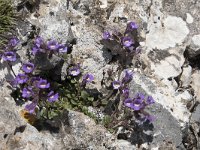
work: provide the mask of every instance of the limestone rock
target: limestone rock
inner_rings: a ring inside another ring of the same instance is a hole
[[[192,79],[191,79],[192,81],[191,85],[194,90],[194,93],[196,97],[197,101],[199,101],[200,103],[200,71],[198,70],[196,71],[192,74]]]

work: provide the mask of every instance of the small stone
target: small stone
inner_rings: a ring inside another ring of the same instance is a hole
[[[186,21],[186,22],[190,24],[193,23],[194,20],[190,13],[186,13],[186,18],[187,16]]]

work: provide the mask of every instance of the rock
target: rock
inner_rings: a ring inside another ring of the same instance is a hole
[[[186,18],[186,22],[190,24],[193,23],[194,20],[190,13],[186,13],[187,17]]]
[[[188,34],[189,32],[189,30],[186,24],[183,20],[184,19],[177,17],[173,16],[169,16],[165,19],[160,21],[160,20],[154,24],[149,24],[149,31],[150,31],[146,36],[146,45],[148,48],[155,49],[155,48],[163,50],[171,47],[175,47],[177,43],[178,45],[182,44],[182,43]]]
[[[130,85],[131,91],[134,91],[134,93],[139,92],[143,92],[147,94],[152,96],[155,100],[156,102],[160,104],[170,112],[173,116],[173,117],[177,119],[181,125],[181,126],[185,126],[187,124],[185,123],[189,121],[190,112],[188,111],[185,103],[183,103],[183,96],[185,100],[186,101],[192,100],[191,99],[191,95],[187,96],[189,94],[184,94],[185,96],[174,89],[173,84],[172,86],[171,81],[165,80],[158,81],[152,77],[150,78],[146,76],[142,75],[138,73],[135,73],[134,76],[133,81]]]
[[[187,53],[188,51],[188,57],[191,58],[195,57],[200,54],[200,43],[199,45],[200,41],[200,34],[196,35],[195,34],[192,38],[192,41],[190,47],[189,45],[188,49]]]
[[[32,150],[37,149],[59,149],[57,150],[66,149],[90,149],[99,150],[97,149],[105,150],[109,148],[114,148],[117,150],[124,150],[121,148],[127,149],[134,146],[127,144],[123,144],[123,142],[118,142],[118,140],[103,127],[97,124],[90,118],[79,112],[69,111],[68,116],[68,124],[59,130],[61,132],[56,132],[45,130],[39,132],[36,128],[25,122],[25,120],[21,117],[19,112],[22,108],[16,105],[14,100],[10,96],[10,92],[6,87],[2,87],[0,92],[1,96],[0,115],[1,120],[0,121],[0,147],[4,149],[14,150],[23,149],[28,149]]]
[[[179,75],[182,72],[181,67],[183,65],[184,61],[180,61],[176,56],[170,55],[172,56],[167,57],[159,62],[160,63],[153,63],[153,62],[149,65],[151,65],[151,69],[153,70],[154,74],[159,76],[161,78],[167,79],[171,77],[175,77]]]
[[[190,66],[186,66],[188,67],[183,67],[182,70],[183,70],[181,75],[180,79],[182,83],[183,88],[184,87],[188,87],[191,81],[192,67]]]
[[[195,71],[192,75],[192,77],[191,81],[192,81],[191,85],[194,91],[194,93],[196,97],[197,101],[199,101],[200,103],[200,89],[199,91],[200,87],[200,71],[199,70]]]

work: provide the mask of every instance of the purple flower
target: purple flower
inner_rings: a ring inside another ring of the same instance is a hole
[[[132,71],[127,69],[126,71],[125,69],[125,75],[123,79],[122,78],[122,83],[127,83],[131,81],[133,77],[133,72]]]
[[[83,82],[88,83],[92,82],[94,80],[94,76],[93,75],[88,73],[89,74],[85,74],[83,77]]]
[[[138,25],[134,22],[129,22],[127,26],[127,27],[129,30],[138,29]]]
[[[134,98],[135,99],[144,100],[145,97],[143,93],[137,93]]]
[[[50,87],[50,83],[47,82],[47,80],[41,79],[40,79],[37,84],[37,87],[43,89],[49,88]]]
[[[21,84],[26,83],[28,79],[28,76],[25,74],[23,74],[19,73],[16,77],[15,79],[16,83]]]
[[[59,47],[59,46],[58,42],[54,40],[50,40],[49,42],[48,40],[47,47],[48,49],[54,51],[58,49]]]
[[[32,91],[33,93],[32,88],[33,87],[26,87],[28,88],[23,88],[22,95],[22,97],[27,98],[31,97],[32,95]]]
[[[39,49],[40,47],[43,43],[43,39],[39,36],[35,39],[35,44]]]
[[[40,51],[40,48],[36,46],[35,45],[32,49],[32,54],[34,55]]]
[[[144,108],[144,105],[143,100],[139,99],[135,99],[127,98],[126,100],[125,98],[124,105],[136,111],[138,111]]]
[[[54,93],[54,91],[50,91],[52,92],[49,92],[47,96],[48,96],[48,100],[49,102],[53,102],[57,101],[59,96],[58,93]]]
[[[111,38],[111,34],[109,32],[105,31],[103,34],[103,39],[105,39],[106,40]]]
[[[127,37],[123,37],[122,39],[122,43],[124,47],[131,47],[134,43],[134,42],[131,37],[125,36]]]
[[[13,47],[15,47],[19,42],[20,41],[16,38],[11,38],[9,42],[9,45]]]
[[[78,76],[80,73],[80,67],[79,66],[75,66],[75,67],[69,69],[69,74],[73,76]]]
[[[7,52],[4,52],[3,56],[2,57],[4,61],[16,61],[16,53],[11,51]]]
[[[121,82],[116,80],[117,81],[114,81],[113,80],[112,85],[114,89],[119,89],[121,86]]]
[[[29,104],[28,103],[25,107],[25,110],[29,111],[29,113],[34,113],[35,109],[37,105],[37,102],[33,102]]]
[[[129,89],[128,88],[124,88],[122,91],[124,97],[127,98],[129,97]]]
[[[137,111],[144,108],[144,101],[141,99],[135,99],[132,104],[132,109],[136,111]]]
[[[58,50],[59,53],[66,53],[68,51],[68,47],[62,44],[60,44]]]
[[[146,100],[146,104],[150,105],[151,104],[155,103],[155,101],[152,96],[148,96]]]
[[[22,70],[26,73],[31,73],[34,69],[34,64],[29,62],[24,64],[23,63]]]
[[[130,108],[134,107],[133,106],[133,99],[129,98],[128,98],[124,100],[124,105]]]

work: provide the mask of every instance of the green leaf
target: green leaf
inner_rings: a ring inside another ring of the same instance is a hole
[[[102,105],[107,105],[108,104],[108,100],[107,99],[103,99],[101,102]]]
[[[89,97],[87,98],[89,102],[90,100],[91,102],[94,101],[94,97]]]
[[[70,101],[73,105],[77,106],[78,105],[77,101],[73,100],[75,99],[70,99]]]
[[[85,90],[81,91],[81,96],[83,99],[87,99],[90,95],[85,91],[83,91]]]
[[[59,115],[57,114],[60,113],[52,110],[51,109],[48,113],[49,120],[50,119],[51,119]]]
[[[72,95],[70,94],[68,94],[65,96],[71,99],[72,97]]]

